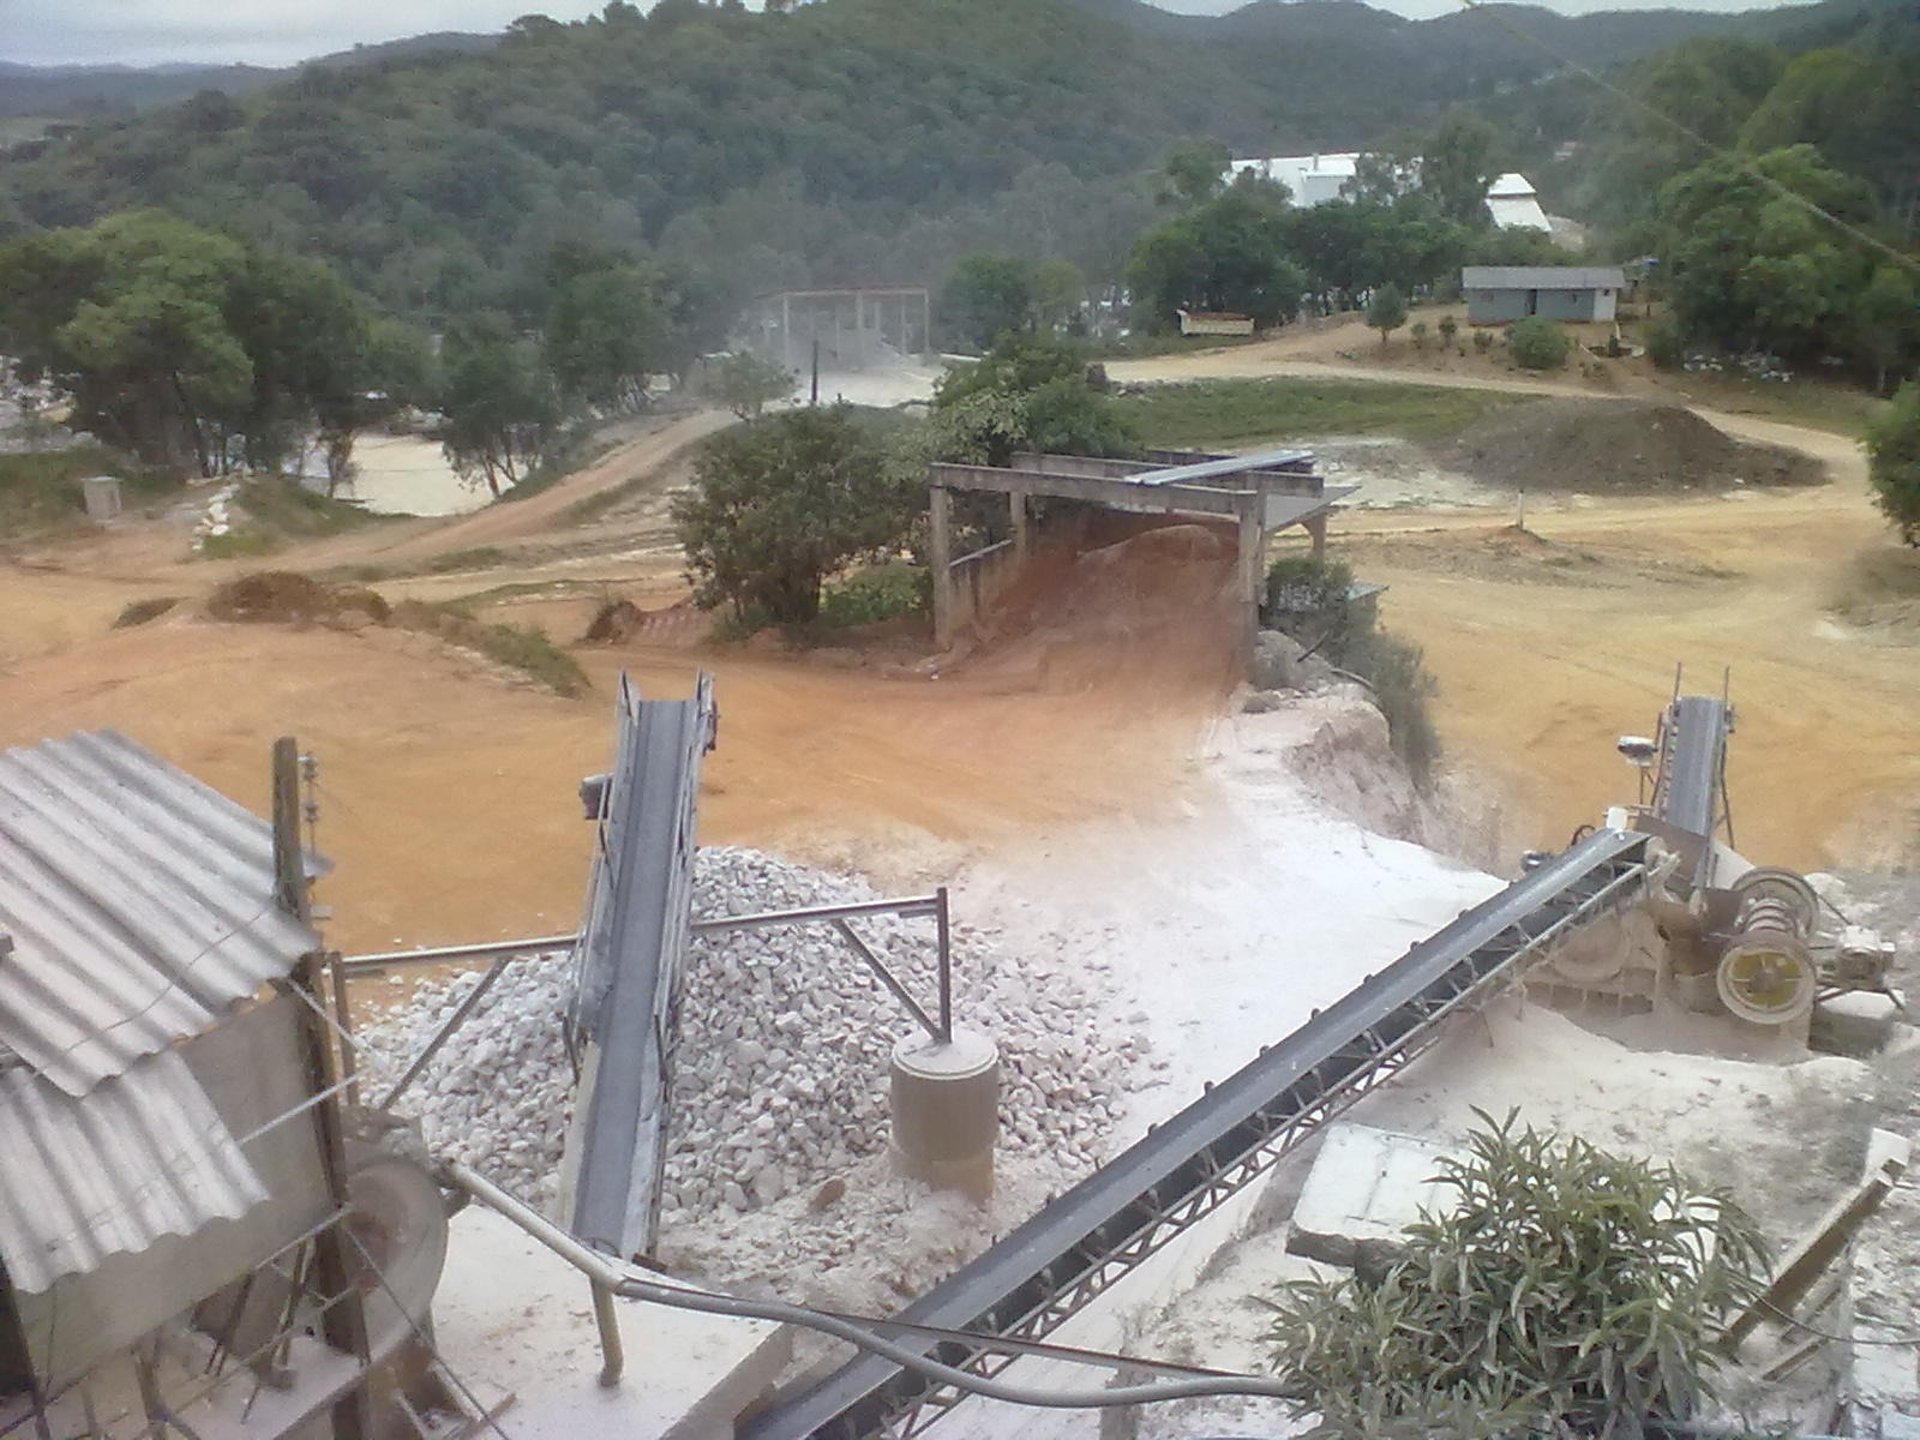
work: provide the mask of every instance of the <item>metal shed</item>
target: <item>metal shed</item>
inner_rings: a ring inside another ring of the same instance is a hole
[[[1467,303],[1469,324],[1480,325],[1504,324],[1533,316],[1568,322],[1613,321],[1618,297],[1626,282],[1621,267],[1538,267],[1463,267],[1461,286]]]

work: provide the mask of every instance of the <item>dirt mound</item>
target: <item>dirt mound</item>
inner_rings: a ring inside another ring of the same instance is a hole
[[[974,673],[1072,687],[1117,683],[1145,691],[1224,690],[1236,679],[1237,609],[1234,598],[1234,540],[1200,523],[1151,528],[1120,542],[1077,554],[1068,549],[1041,553],[986,618],[966,667]]]
[[[1509,489],[1621,494],[1724,489],[1739,485],[1804,485],[1821,483],[1826,477],[1820,464],[1795,451],[1734,441],[1702,418],[1677,405],[1624,401],[1550,399],[1501,410],[1473,424],[1450,442],[1435,448],[1436,458],[1486,484]]]
[[[242,623],[311,623],[357,612],[377,622],[386,622],[391,608],[380,594],[365,588],[328,586],[305,575],[277,570],[243,575],[216,588],[206,601],[206,614],[217,620]]]
[[[619,643],[628,640],[642,629],[647,619],[646,612],[629,600],[617,600],[603,603],[584,632],[583,641],[587,643]]]

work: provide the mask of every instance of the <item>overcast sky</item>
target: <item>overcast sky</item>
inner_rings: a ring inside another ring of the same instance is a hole
[[[531,0],[251,0],[0,0],[0,60],[37,65],[123,63],[144,65],[189,61],[282,65],[367,43],[441,30],[490,31],[533,9],[564,21],[597,12],[601,4]],[[1683,8],[1726,12],[1772,7],[1788,0],[1545,0],[1547,7],[1569,14],[1601,9]],[[1380,8],[1422,18],[1460,8],[1460,0],[1371,0]],[[1156,0],[1165,8],[1196,13],[1217,13],[1235,8],[1239,0]]]

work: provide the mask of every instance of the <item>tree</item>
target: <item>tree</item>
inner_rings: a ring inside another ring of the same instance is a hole
[[[1886,392],[1889,371],[1899,372],[1915,348],[1916,335],[1920,335],[1920,297],[1906,271],[1890,265],[1880,265],[1854,303],[1853,320],[1856,349],[1875,372],[1874,389],[1876,396]]]
[[[1287,224],[1281,208],[1256,190],[1236,186],[1197,208],[1154,229],[1137,243],[1128,269],[1136,305],[1156,329],[1174,327],[1179,309],[1245,314],[1264,327],[1295,315],[1309,282],[1285,252]]]
[[[483,312],[449,329],[441,355],[444,375],[440,408],[445,417],[441,438],[448,463],[471,484],[485,483],[495,499],[519,481],[545,451],[561,414],[549,375],[533,342],[514,335],[504,316]]]
[[[741,419],[757,419],[765,406],[792,396],[797,382],[793,374],[774,362],[749,351],[735,351],[717,362],[711,374],[711,388],[714,397]]]
[[[988,350],[1009,332],[1031,328],[1035,315],[1036,290],[1034,268],[1016,256],[982,253],[965,257],[957,264],[940,292],[938,306],[941,323],[950,341],[978,351]]]
[[[1903,543],[1920,547],[1920,382],[1908,381],[1900,389],[1887,409],[1869,424],[1866,441],[1869,457],[1869,473],[1879,508],[1898,529]]]
[[[1420,172],[1420,187],[1433,197],[1445,217],[1476,230],[1491,224],[1485,201],[1496,172],[1492,158],[1498,136],[1489,122],[1468,112],[1455,112],[1444,118],[1424,147]]]
[[[1224,145],[1211,139],[1191,138],[1179,142],[1170,148],[1162,166],[1163,187],[1160,193],[1161,202],[1189,208],[1203,204],[1219,193],[1231,163],[1231,151]]]
[[[930,417],[929,458],[959,463],[1006,465],[1019,450],[1046,450],[1054,453],[1121,456],[1136,452],[1138,442],[1105,389],[1104,377],[1090,367],[1077,347],[1060,339],[1011,335],[974,366],[949,371],[936,387]]]
[[[1570,349],[1570,342],[1564,330],[1553,321],[1537,316],[1529,316],[1514,323],[1509,332],[1509,351],[1516,365],[1523,369],[1541,371],[1557,368],[1564,363]]]
[[[1302,1393],[1301,1409],[1320,1412],[1326,1433],[1351,1440],[1393,1433],[1495,1435],[1638,1434],[1648,1421],[1686,1422],[1706,1395],[1720,1316],[1760,1292],[1767,1252],[1757,1228],[1729,1199],[1698,1187],[1672,1168],[1609,1155],[1578,1139],[1560,1141],[1481,1115],[1483,1126],[1468,1137],[1465,1156],[1438,1161],[1444,1207],[1407,1228],[1402,1256],[1379,1271],[1291,1285],[1282,1293],[1271,1335],[1275,1368]]]
[[[739,618],[773,624],[806,624],[817,616],[823,582],[852,562],[899,545],[922,499],[923,475],[903,475],[888,465],[882,449],[845,406],[787,411],[755,420],[709,439],[695,460],[695,485],[673,502],[672,517],[696,584],[695,601],[706,609],[727,604]]]
[[[1388,283],[1375,289],[1367,304],[1366,319],[1367,326],[1381,331],[1383,350],[1387,345],[1390,332],[1405,324],[1408,318],[1408,305],[1405,297],[1396,285]]]
[[[655,295],[655,277],[623,259],[612,259],[570,272],[563,267],[554,284],[543,331],[543,354],[564,399],[570,404],[622,411],[637,409],[645,403],[648,376],[666,370],[668,321]]]

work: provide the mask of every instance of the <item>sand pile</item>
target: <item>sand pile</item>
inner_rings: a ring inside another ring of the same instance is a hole
[[[1723,489],[1739,485],[1799,485],[1820,483],[1825,478],[1821,465],[1799,452],[1735,441],[1693,413],[1677,405],[1622,401],[1552,399],[1502,409],[1480,420],[1434,452],[1438,460],[1488,485],[1506,489],[1620,494]]]

